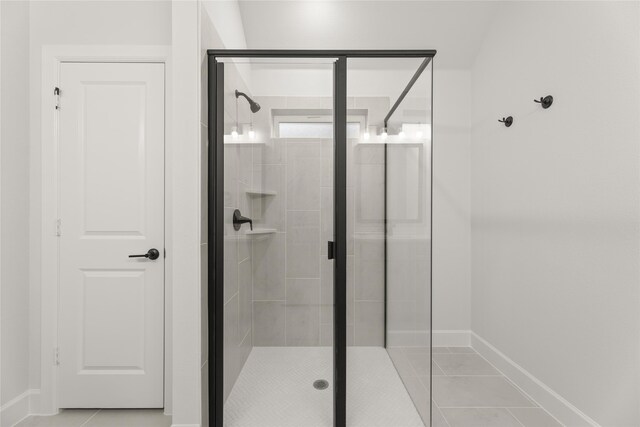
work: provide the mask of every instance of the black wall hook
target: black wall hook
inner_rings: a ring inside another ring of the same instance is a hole
[[[510,127],[513,123],[513,117],[511,116],[509,116],[505,118],[503,116],[502,120],[498,120],[498,122],[503,123],[506,127]]]
[[[539,103],[542,105],[543,109],[548,109],[553,103],[553,97],[550,95],[549,95],[545,97],[541,97],[540,100],[534,100],[534,102]]]

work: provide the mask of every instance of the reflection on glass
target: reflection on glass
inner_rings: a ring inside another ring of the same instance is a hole
[[[332,263],[326,257],[326,242],[333,235],[333,162],[332,61],[304,64],[283,60],[241,62],[225,61],[224,202],[225,206],[224,271],[224,425],[228,427],[252,425],[287,426],[331,426],[333,421],[333,315]],[[233,229],[232,218],[235,208],[253,221],[253,230],[243,223],[238,230]],[[326,112],[321,122],[308,121],[303,113],[310,110]],[[302,93],[290,84],[295,81],[315,90]],[[328,380],[328,387],[321,390],[313,387],[317,380]],[[278,112],[285,110],[296,119],[284,122]],[[235,90],[242,92],[261,108],[256,108],[243,97],[236,97]],[[311,67],[318,78],[309,78],[307,73]]]
[[[348,219],[347,230],[349,237],[347,305],[348,313],[347,426],[365,425],[370,426],[399,425],[421,427],[430,426],[430,330],[430,284],[431,100],[431,65],[426,68],[392,114],[387,115],[424,62],[423,58],[397,59],[350,59],[348,63],[348,96],[354,109],[364,109],[366,124],[360,137],[349,141],[348,170]]]
[[[278,122],[278,136],[281,138],[324,138],[329,139],[333,138],[333,122]],[[347,138],[357,138],[360,134],[360,123],[347,123]]]

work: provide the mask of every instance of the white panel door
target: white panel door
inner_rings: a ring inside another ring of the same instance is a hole
[[[164,64],[135,63],[62,63],[60,71],[59,149],[61,234],[60,238],[59,317],[59,407],[64,408],[150,408],[163,406],[164,322]],[[151,247],[157,249],[160,255],[157,259],[129,258],[130,254],[146,254]]]

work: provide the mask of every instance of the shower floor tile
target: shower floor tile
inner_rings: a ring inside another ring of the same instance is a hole
[[[254,347],[224,406],[224,427],[331,427],[333,420],[333,405],[332,347]],[[385,349],[380,347],[349,347],[348,352],[347,425],[351,427],[387,427],[391,426],[414,427],[425,427]],[[329,388],[322,390],[313,389],[313,381],[324,378],[329,381]]]

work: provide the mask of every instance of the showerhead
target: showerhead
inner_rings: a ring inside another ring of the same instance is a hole
[[[261,108],[259,104],[252,100],[249,96],[244,93],[237,90],[235,90],[235,94],[236,98],[243,96],[248,102],[250,106],[250,110],[254,113],[258,112]]]

